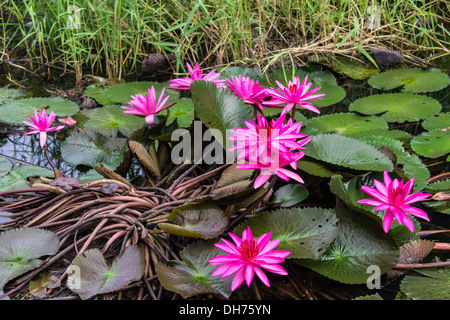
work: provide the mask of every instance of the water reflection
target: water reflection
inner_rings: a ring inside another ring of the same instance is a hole
[[[8,136],[0,142],[0,155],[3,155],[9,158],[15,166],[31,164],[51,169],[44,152],[43,148],[40,147],[39,142],[39,135],[27,135],[19,133],[16,133]],[[50,157],[60,171],[72,177],[77,171],[71,166],[63,161],[60,154],[60,144],[64,139],[64,134],[56,133],[49,133],[47,140],[47,146]]]

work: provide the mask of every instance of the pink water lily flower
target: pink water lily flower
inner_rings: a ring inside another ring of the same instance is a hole
[[[409,194],[413,187],[415,179],[413,178],[404,184],[403,180],[399,181],[396,178],[392,181],[388,173],[384,170],[384,184],[374,179],[374,183],[375,189],[364,185],[360,188],[375,199],[365,199],[357,201],[359,203],[376,207],[374,211],[386,210],[383,220],[383,228],[386,233],[388,232],[394,217],[400,224],[404,224],[411,232],[414,232],[414,224],[408,214],[430,221],[426,212],[418,208],[410,206],[410,204],[423,200],[433,195],[432,194],[420,192]]]
[[[281,116],[275,121],[268,122],[266,118],[257,114],[257,123],[250,121],[245,121],[247,128],[240,128],[232,130],[237,135],[228,138],[237,142],[229,151],[241,150],[237,158],[240,160],[245,159],[246,163],[239,163],[236,168],[247,170],[260,170],[259,174],[255,180],[254,185],[255,189],[263,185],[272,175],[276,175],[287,182],[291,178],[301,183],[305,181],[296,173],[284,168],[289,165],[292,169],[297,169],[297,161],[303,157],[305,153],[294,151],[305,149],[304,145],[310,141],[313,137],[300,132],[302,122],[293,122],[291,118],[284,124],[286,113],[282,112]]]
[[[171,103],[167,105],[166,104],[171,96],[167,95],[164,99],[165,87],[163,88],[157,102],[156,99],[156,92],[153,86],[148,89],[148,95],[146,96],[142,94],[137,94],[133,96],[131,101],[126,103],[132,107],[126,107],[122,106],[121,108],[125,110],[124,113],[131,114],[145,118],[145,122],[150,126],[156,125],[154,118],[156,114],[174,105],[176,102]]]
[[[262,112],[264,109],[262,102],[267,95],[266,88],[260,85],[258,81],[250,78],[249,76],[246,77],[238,76],[231,76],[231,80],[226,79],[228,86],[232,91],[236,95],[240,98],[247,104],[253,106]]]
[[[39,114],[35,109],[34,112],[35,117],[28,115],[32,122],[25,121],[21,121],[28,126],[31,131],[25,134],[32,134],[39,133],[40,145],[43,148],[45,144],[47,139],[47,132],[62,130],[66,126],[61,126],[51,127],[56,115],[52,110],[47,116],[45,108],[41,110],[43,111]]]
[[[249,120],[245,121],[247,128],[238,128],[231,131],[237,134],[228,139],[239,142],[228,150],[233,151],[243,149],[238,155],[238,159],[247,159],[251,161],[256,161],[261,158],[263,162],[267,162],[273,153],[288,153],[294,149],[304,149],[304,145],[311,140],[312,136],[302,140],[297,140],[307,137],[305,133],[300,133],[302,122],[294,122],[290,118],[285,124],[286,113],[282,112],[279,118],[270,122],[263,116],[257,114],[257,123]]]
[[[196,80],[200,80],[209,81],[215,83],[219,87],[226,87],[226,83],[224,79],[218,79],[221,74],[214,71],[217,69],[214,69],[207,74],[203,76],[203,69],[200,69],[198,61],[193,69],[190,64],[186,62],[190,76],[185,77],[176,79],[169,80],[170,83],[169,86],[170,89],[185,90],[189,90],[191,83]]]
[[[292,169],[297,169],[297,162],[304,156],[304,152],[288,153],[283,153],[275,154],[265,162],[260,161],[253,163],[240,163],[235,167],[239,169],[252,170],[260,170],[260,171],[254,182],[254,188],[256,189],[260,187],[266,183],[273,175],[275,175],[284,180],[288,182],[290,178],[304,184],[304,180],[296,173],[289,170],[285,167],[289,165]]]
[[[272,98],[271,100],[262,102],[265,106],[274,107],[284,107],[284,111],[288,112],[297,105],[314,112],[320,114],[320,111],[308,101],[319,98],[325,96],[325,94],[315,94],[318,90],[322,89],[320,87],[307,91],[311,88],[312,84],[311,82],[307,83],[308,78],[306,75],[302,83],[297,75],[293,80],[288,82],[288,87],[283,86],[280,82],[276,81],[279,88],[275,89],[268,89],[267,92]]]
[[[290,253],[290,251],[282,250],[274,250],[280,243],[279,239],[271,240],[272,232],[262,234],[256,241],[249,227],[242,234],[242,239],[233,233],[229,233],[233,243],[222,238],[223,243],[218,243],[214,245],[228,253],[209,259],[209,263],[213,265],[221,265],[212,273],[212,277],[221,275],[223,279],[236,273],[230,289],[234,291],[245,281],[249,287],[255,275],[267,286],[270,287],[270,283],[266,275],[263,270],[282,275],[287,275],[288,273],[283,267],[279,266]]]

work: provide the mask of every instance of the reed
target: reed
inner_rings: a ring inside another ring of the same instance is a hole
[[[198,61],[205,65],[216,66],[235,64],[256,66],[266,70],[284,58],[301,63],[314,56],[367,54],[369,47],[398,50],[416,62],[427,63],[448,54],[450,34],[447,29],[450,19],[450,6],[446,0],[422,1],[390,1],[386,0],[370,1],[295,0],[291,1],[257,0],[182,1],[178,0],[161,1],[127,0],[1,0],[0,59],[15,63],[9,54],[12,49],[26,51],[27,67],[34,72],[51,73],[55,65],[76,74],[78,82],[87,73],[121,79],[129,73],[136,73],[143,58],[151,52],[173,53],[177,58],[176,72],[184,72],[185,62]]]

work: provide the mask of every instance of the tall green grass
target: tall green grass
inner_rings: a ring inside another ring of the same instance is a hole
[[[366,1],[297,0],[289,1],[261,0],[165,0],[148,1],[141,0],[0,0],[1,6],[0,50],[4,59],[11,48],[25,50],[32,67],[44,69],[49,73],[56,65],[76,73],[78,82],[85,73],[100,74],[112,78],[123,78],[126,74],[136,72],[143,58],[150,52],[174,53],[177,58],[177,71],[182,72],[186,61],[199,61],[209,65],[225,65],[235,63],[256,65],[265,70],[285,56],[301,60],[313,55],[366,53],[370,46],[401,51],[412,57],[426,61],[449,54],[449,34],[447,27],[450,21],[450,6],[447,0],[421,1],[380,0]],[[367,21],[373,14],[373,7],[379,15],[379,28],[370,28]],[[417,23],[428,20],[429,24]]]

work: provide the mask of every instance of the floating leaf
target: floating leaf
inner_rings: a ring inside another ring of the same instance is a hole
[[[349,110],[361,113],[367,115],[375,115],[379,114],[379,117],[389,122],[397,122],[401,123],[407,121],[412,122],[427,118],[432,115],[436,114],[441,111],[441,106],[439,102],[432,98],[415,94],[399,93],[395,93],[393,94],[380,94],[361,98],[355,101],[349,106]]]
[[[374,75],[379,73],[379,69],[361,62],[355,59],[350,58],[341,56],[337,56],[331,63],[331,66],[335,72],[342,73],[348,76],[353,79],[363,80],[368,78]]]
[[[117,168],[120,164],[122,162],[124,149],[126,148],[126,139],[118,138],[108,138],[96,132],[78,132],[69,136],[66,140],[61,143],[61,156],[66,162],[74,166],[83,165],[93,167],[99,164],[102,164],[113,170]]]
[[[405,276],[400,285],[400,290],[413,300],[450,300],[450,268],[434,268],[432,269],[420,269],[422,276]]]
[[[225,79],[231,79],[232,76],[238,77],[240,75],[243,77],[249,77],[252,79],[259,80],[265,77],[264,76],[259,70],[258,70],[251,68],[232,66],[230,66],[217,71],[220,73],[220,78]]]
[[[60,281],[58,277],[54,275],[52,275],[40,274],[36,280],[34,280],[30,281],[29,288],[31,294],[39,298],[43,298],[47,295],[48,289],[53,289],[58,287],[61,285]]]
[[[372,76],[368,81],[369,84],[375,88],[380,89],[389,90],[403,86],[402,92],[409,93],[416,93],[437,91],[442,89],[450,83],[450,78],[444,73],[437,69],[424,70],[417,68],[405,68],[401,69],[394,69]]]
[[[320,208],[286,208],[262,212],[256,216],[248,219],[236,228],[233,232],[240,235],[245,228],[250,227],[255,238],[272,231],[272,239],[280,239],[280,244],[276,249],[292,251],[288,258],[305,258],[318,259],[326,250],[330,244],[336,237],[340,230],[338,220],[332,210]]]
[[[181,98],[177,100],[177,103],[168,109],[163,110],[163,111],[157,114],[162,115],[166,115],[169,109],[169,117],[167,118],[166,125],[170,125],[176,120],[179,127],[189,127],[194,119],[194,108],[193,101],[188,98]]]
[[[47,114],[54,110],[57,117],[64,117],[75,114],[79,111],[79,107],[75,102],[59,97],[52,98],[36,98],[22,99],[6,102],[0,107],[0,120],[8,123],[17,124],[23,124],[22,121],[30,121],[28,115],[34,115],[35,108],[39,113],[41,109],[47,106],[46,110]]]
[[[217,241],[210,241],[197,241],[187,245],[180,253],[182,261],[169,261],[168,266],[160,262],[156,264],[156,272],[158,279],[165,289],[179,294],[185,299],[202,294],[212,294],[227,298],[231,295],[231,284],[233,277],[224,278],[211,276],[212,273],[218,266],[212,265],[208,262],[211,258],[224,254],[222,250],[214,246]]]
[[[245,104],[241,99],[225,88],[218,88],[214,83],[201,80],[196,80],[191,84],[190,89],[195,108],[198,116],[209,129],[216,129],[211,132],[222,146],[226,146],[226,138],[230,136],[229,130],[246,127],[244,121],[253,119],[253,115],[251,111],[251,107]]]
[[[141,94],[148,95],[148,90],[153,86],[155,89],[155,91],[158,98],[163,88],[166,87],[166,83],[152,82],[140,81],[135,82],[127,82],[119,84],[114,85],[106,89],[106,95],[109,100],[116,103],[124,104],[132,100],[132,95]],[[165,96],[170,95],[169,103],[175,101],[179,96],[179,92],[175,90],[165,88]]]
[[[10,100],[24,97],[24,95],[19,89],[11,88],[0,88],[0,104]]]
[[[372,219],[362,214],[346,209],[339,209],[332,210],[336,215],[342,228],[336,238],[318,260],[308,259],[300,259],[295,261],[301,265],[311,269],[327,277],[343,283],[352,284],[366,283],[368,279],[368,275],[367,271],[369,266],[377,266],[382,274],[394,267],[397,263],[399,255],[399,250],[394,240],[382,230],[381,226]]]
[[[436,129],[444,129],[445,131],[450,130],[450,112],[446,112],[448,113],[442,113],[436,114],[424,120],[422,124],[423,128],[430,131]]]
[[[405,143],[409,142],[412,138],[412,135],[404,131],[393,129],[389,130],[379,129],[374,129],[370,130],[365,130],[347,134],[346,136],[352,138],[359,139],[374,136],[381,136],[392,139],[398,140]]]
[[[270,198],[271,203],[280,203],[281,208],[293,206],[297,204],[306,199],[308,195],[308,191],[304,185],[298,184],[289,184],[284,186],[283,186],[277,190],[273,195],[271,199]]]
[[[254,171],[255,170],[246,170],[238,169],[235,167],[239,164],[237,163],[231,165],[223,171],[217,183],[217,188],[219,188],[231,185],[231,184],[249,179],[252,175]]]
[[[124,110],[117,106],[113,105],[111,106],[106,106],[88,110],[84,110],[81,114],[88,118],[82,127],[85,130],[90,130],[99,132],[105,136],[116,137],[119,131],[126,136],[130,136],[134,132],[142,128],[145,124],[144,118],[133,115],[123,113]]]
[[[0,178],[0,191],[14,190],[19,189],[29,188],[31,187],[30,183],[27,179],[30,177],[37,177],[41,176],[53,178],[54,174],[53,170],[41,167],[35,166],[21,166],[19,167],[15,167],[6,175]]]
[[[414,137],[411,141],[411,148],[418,154],[425,157],[432,158],[437,158],[444,155],[450,153],[450,130],[446,131],[443,131],[439,129],[435,129],[423,133],[418,136]]]
[[[59,238],[55,233],[43,229],[25,228],[20,229],[16,229],[0,232],[0,289],[2,289],[7,282],[22,274],[43,264],[45,260],[37,259],[44,256],[53,255],[58,251],[60,245]]]
[[[68,268],[69,278],[68,277],[69,288],[80,296],[83,301],[99,294],[115,291],[120,289],[132,282],[140,279],[144,273],[146,265],[144,250],[138,245],[131,245],[126,247],[122,254],[115,258],[110,267],[108,265],[99,249],[90,249],[76,257]]]
[[[434,182],[429,184],[426,188],[426,192],[434,193],[439,192],[441,192],[450,191],[450,178],[443,180]]]
[[[176,235],[188,237],[195,237],[205,239],[213,238],[223,233],[228,224],[229,220],[222,209],[212,204],[189,204],[188,204],[175,208],[170,214],[168,218],[168,223],[161,223],[157,225],[162,230]]]
[[[4,157],[0,157],[0,178],[4,176],[10,172],[11,171],[13,167],[12,163],[8,159]]]
[[[382,153],[375,148],[361,141],[336,134],[320,134],[313,137],[313,139],[309,142],[305,151],[305,154],[309,157],[328,163],[356,170],[381,171],[392,171],[393,167],[392,162]],[[298,165],[301,166],[301,160]]]
[[[336,174],[326,163],[312,159],[307,160],[304,158],[297,162],[297,164],[298,168],[312,175],[327,178],[329,178]]]
[[[89,97],[95,99],[98,103],[99,104],[104,106],[114,104],[114,102],[109,99],[107,95],[107,88],[92,86],[88,86],[84,92],[84,96]]]
[[[308,122],[308,126],[311,126],[319,130],[323,133],[334,133],[344,135],[367,130],[388,130],[388,125],[385,120],[375,116],[364,116],[352,113],[338,113],[336,114],[331,114],[312,118]]]

